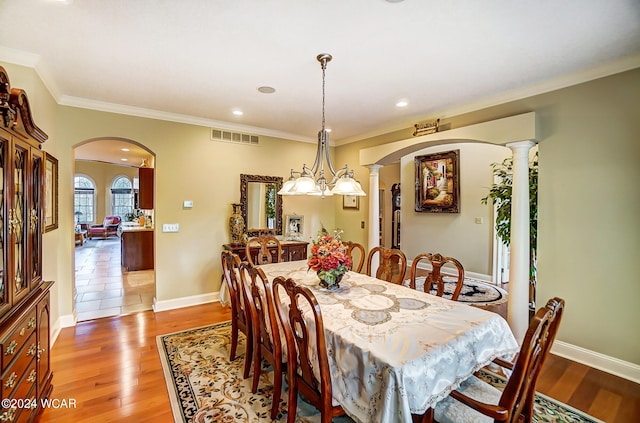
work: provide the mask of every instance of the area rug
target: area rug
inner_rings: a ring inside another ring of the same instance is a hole
[[[159,336],[157,342],[175,422],[180,423],[231,422],[269,422],[272,394],[273,372],[263,372],[258,390],[255,394],[251,393],[251,377],[245,380],[242,376],[243,371],[245,338],[240,336],[238,348],[238,358],[230,363],[229,356],[231,324],[227,321],[222,323]],[[598,420],[546,396],[536,394],[536,400],[534,422],[603,423]],[[315,423],[320,421],[318,412],[315,408],[299,399],[296,423]],[[504,379],[492,373],[484,372],[482,377],[500,390],[504,384]],[[276,422],[286,422],[286,394],[283,394]],[[335,418],[334,423],[353,423],[349,417]]]
[[[507,301],[508,293],[503,289],[483,281],[469,278],[465,278],[462,290],[458,298],[459,302],[482,306],[502,304]],[[457,279],[451,276],[442,275],[445,283],[443,298],[450,298],[455,289]],[[425,276],[416,277],[416,289],[424,291]],[[410,286],[410,280],[408,279],[403,282],[405,286]],[[431,293],[435,294],[436,290],[432,288]]]

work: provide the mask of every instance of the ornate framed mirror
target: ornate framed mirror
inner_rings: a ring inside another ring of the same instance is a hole
[[[280,177],[240,174],[241,208],[241,213],[243,217],[247,234],[251,237],[268,231],[275,235],[282,235],[282,197],[276,193],[281,189],[284,178]]]

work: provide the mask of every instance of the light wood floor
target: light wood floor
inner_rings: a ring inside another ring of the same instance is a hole
[[[54,388],[52,398],[76,402],[76,408],[48,408],[39,416],[38,422],[149,422],[160,423],[173,421],[169,400],[156,344],[156,336],[231,319],[229,311],[218,303],[156,313],[147,311],[125,316],[105,318],[79,323],[76,327],[63,329],[51,352]],[[545,365],[537,386],[539,391],[610,423],[638,422],[640,414],[640,385],[556,356],[551,355]]]

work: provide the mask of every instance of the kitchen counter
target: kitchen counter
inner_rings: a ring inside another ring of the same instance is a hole
[[[148,228],[141,226],[122,226],[121,247],[121,264],[126,271],[148,270],[154,268],[154,232],[153,228]]]

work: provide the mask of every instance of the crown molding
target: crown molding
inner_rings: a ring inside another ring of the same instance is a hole
[[[240,125],[232,123],[161,111],[92,100],[69,96],[62,96],[57,102],[61,105],[99,111],[153,119],[221,129],[258,135],[310,143],[315,143],[316,140],[298,135],[269,129],[244,125]]]

